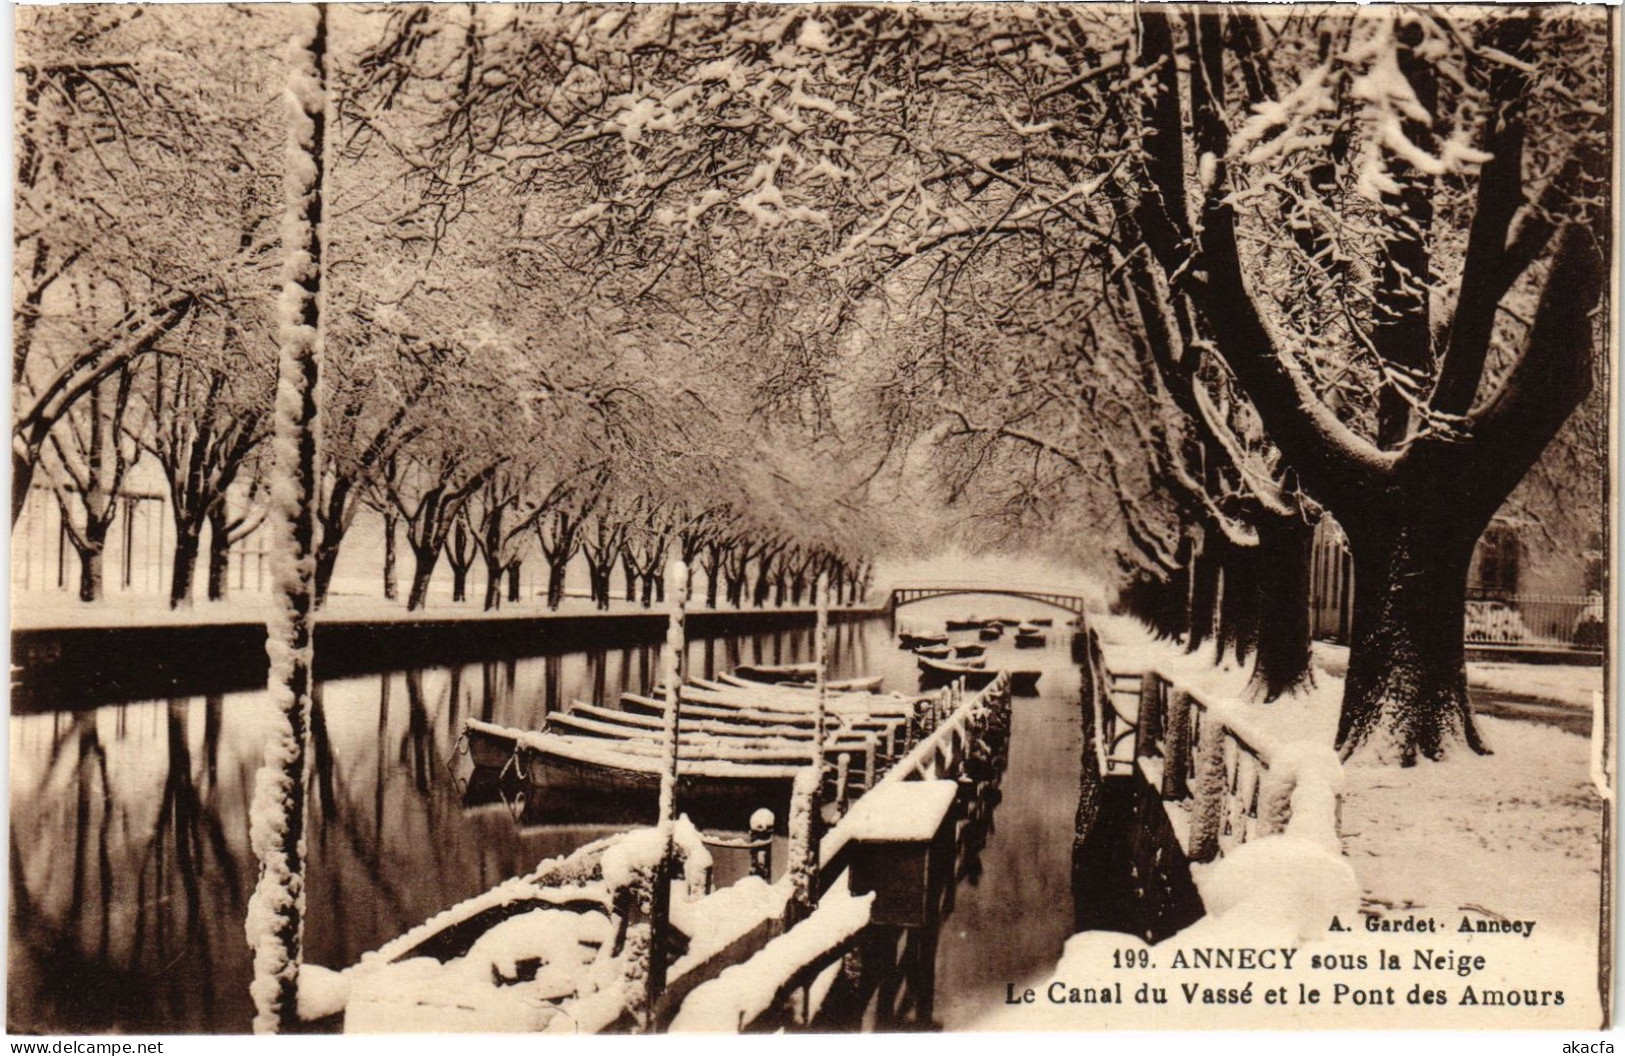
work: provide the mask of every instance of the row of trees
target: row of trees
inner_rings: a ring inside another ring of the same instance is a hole
[[[486,609],[517,598],[522,562],[545,564],[547,601],[558,606],[571,562],[586,563],[595,600],[607,605],[615,572],[629,596],[652,602],[666,552],[677,549],[709,574],[708,603],[799,600],[821,570],[851,594],[882,531],[819,515],[812,501],[791,518],[762,506],[772,470],[818,442],[779,420],[771,437],[761,424],[787,387],[736,354],[737,342],[766,329],[684,323],[677,309],[637,313],[597,302],[593,280],[538,251],[526,228],[546,208],[478,188],[453,225],[389,151],[400,129],[340,112],[328,139],[327,276],[315,579],[318,604],[325,598],[350,529],[365,509],[384,523],[383,594],[421,608],[435,570],[449,565],[455,599],[465,600],[471,571],[483,568]],[[202,563],[208,599],[224,598],[229,549],[262,524],[267,506],[277,324],[274,309],[282,172],[279,41],[287,36],[288,14],[217,9],[181,14],[160,8],[30,13],[19,30],[19,164],[14,366],[13,525],[41,481],[52,490],[80,565],[80,597],[99,599],[109,531],[140,462],[161,470],[174,530],[169,603],[190,606]]]
[[[1462,650],[1465,580],[1475,540],[1595,386],[1609,233],[1606,20],[1581,10],[1200,12],[1064,8],[398,10],[382,25],[350,104],[376,130],[410,98],[413,132],[399,134],[400,153],[438,212],[464,208],[473,188],[501,185],[526,198],[570,188],[574,206],[550,232],[551,251],[588,270],[597,258],[622,297],[671,298],[708,281],[739,290],[797,290],[798,317],[826,335],[773,358],[813,395],[830,391],[819,375],[862,376],[875,423],[865,434],[907,464],[920,439],[934,446],[952,492],[992,500],[1013,523],[1112,524],[1127,603],[1167,630],[1253,657],[1263,695],[1283,695],[1309,677],[1305,594],[1312,527],[1328,511],[1341,523],[1354,555],[1357,603],[1339,747],[1405,763],[1478,743],[1467,701]],[[1600,467],[1594,428],[1576,428],[1579,463]],[[842,362],[851,342],[886,361],[884,370]],[[448,68],[461,71],[456,93],[436,92]]]
[[[727,510],[693,554],[726,592],[796,548],[858,559],[941,527],[940,512],[982,541],[1045,533],[1121,579],[1124,602],[1162,630],[1253,660],[1261,696],[1285,695],[1308,679],[1307,550],[1317,519],[1335,515],[1354,553],[1357,603],[1340,746],[1404,762],[1478,744],[1467,703],[1461,642],[1465,580],[1474,542],[1548,447],[1592,483],[1600,477],[1596,346],[1609,233],[1606,20],[1584,10],[1271,12],[1072,8],[489,8],[470,6],[335,9],[328,271],[319,588],[358,510],[370,504],[404,532],[418,568],[486,562],[489,601],[521,540],[549,561],[580,546],[602,599],[606,572],[713,507]],[[221,93],[248,65],[201,69],[276,23],[273,13],[223,11],[213,39],[189,28],[197,114],[135,73],[106,41],[141,39],[140,16],[95,11],[52,16],[54,56],[23,66],[18,350],[40,347],[52,312],[75,327],[41,369],[23,363],[13,461],[27,472],[69,444],[70,413],[112,415],[121,385],[145,403],[139,363],[216,346],[229,366],[215,399],[250,381],[265,284],[254,263],[275,240],[226,155],[251,154],[237,172],[270,173],[253,92]],[[134,174],[164,162],[188,171],[213,158],[196,204],[180,211]],[[145,426],[76,429],[89,464],[116,466]],[[207,388],[138,417],[169,422],[211,402]],[[152,97],[149,135],[112,104]],[[78,497],[110,490],[86,469],[64,490]],[[96,227],[102,187],[123,223]]]

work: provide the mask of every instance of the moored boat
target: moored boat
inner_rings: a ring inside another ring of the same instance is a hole
[[[810,663],[776,665],[741,665],[735,668],[733,674],[737,677],[745,680],[767,684],[790,683],[813,683],[817,677],[817,665]]]
[[[1008,671],[1012,693],[1022,696],[1038,696],[1038,684],[1042,671],[1027,670],[1025,671]]]
[[[973,616],[964,620],[946,620],[946,628],[949,632],[973,630],[979,630],[986,622]]]
[[[642,753],[610,740],[517,729],[468,718],[464,728],[473,737],[510,742],[515,772],[533,788],[576,791],[597,790],[607,794],[656,796],[665,764],[663,752]],[[777,809],[787,801],[792,780],[806,764],[741,762],[730,759],[679,758],[677,788],[680,806],[687,811],[692,800],[711,808],[724,806]]]
[[[979,631],[979,638],[983,641],[995,641],[1001,639],[1003,632],[1003,626],[995,621],[984,625]]]
[[[911,650],[923,646],[930,646],[946,644],[949,640],[947,633],[916,634],[918,633],[899,633],[898,642],[900,648]]]
[[[783,681],[771,683],[743,677],[732,673],[722,672],[717,675],[717,680],[740,688],[757,688],[768,687],[798,691],[804,693],[816,689],[816,681]],[[832,693],[878,693],[883,682],[883,676],[876,675],[826,681],[825,685],[826,691]]]
[[[914,650],[915,655],[936,659],[947,659],[953,652],[953,648],[944,644],[933,646],[921,647]]]
[[[956,646],[953,650],[955,659],[971,659],[982,657],[986,651],[985,647],[981,645],[969,644]]]
[[[963,679],[967,689],[980,689],[991,683],[1000,673],[995,670],[988,670],[979,663],[940,661],[922,657],[918,661],[922,686],[942,686]]]

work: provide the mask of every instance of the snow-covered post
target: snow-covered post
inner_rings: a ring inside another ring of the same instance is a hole
[[[1200,742],[1197,747],[1188,856],[1192,862],[1207,862],[1218,856],[1219,839],[1226,808],[1226,777],[1224,761],[1225,727],[1214,715],[1204,709],[1199,712]]]
[[[799,770],[792,784],[788,824],[789,860],[788,867],[792,877],[792,896],[786,911],[791,924],[810,914],[817,901],[819,841],[816,823],[822,775],[820,765]]]
[[[1187,771],[1189,760],[1192,702],[1188,691],[1171,685],[1167,694],[1167,723],[1165,761],[1161,794],[1164,800],[1182,800],[1188,796]]]
[[[678,773],[679,713],[686,647],[685,634],[685,604],[687,599],[688,571],[684,562],[674,558],[667,566],[666,581],[669,609],[667,637],[662,654],[662,675],[666,689],[665,741],[666,755],[660,788],[659,823],[662,827],[667,856],[671,852],[672,825],[676,818],[675,792]]]
[[[817,579],[817,592],[815,626],[815,678],[816,704],[813,755],[813,763],[820,773],[824,771],[827,719],[827,672],[829,645],[829,613],[828,592],[829,578],[827,572],[821,572]]]
[[[751,874],[771,883],[771,867],[772,837],[775,820],[772,811],[765,808],[760,808],[751,815],[749,822],[749,831]]]
[[[688,571],[681,560],[673,559],[666,569],[666,587],[669,610],[667,638],[662,654],[662,676],[666,686],[665,739],[665,763],[660,783],[658,824],[660,829],[661,857],[655,868],[651,902],[649,962],[647,972],[646,1026],[652,1029],[655,1006],[666,982],[666,954],[677,808],[675,800],[678,777],[680,740],[679,719],[686,647],[685,632],[685,605],[687,598]]]
[[[270,699],[283,720],[266,744],[251,807],[251,843],[260,863],[259,877],[248,907],[246,931],[255,966],[251,990],[256,1010],[252,1026],[256,1033],[274,1033],[296,1024],[304,906],[305,790],[313,660],[311,614],[313,606],[315,501],[317,496],[318,378],[322,350],[323,202],[322,185],[324,172],[326,7],[318,4],[299,12],[301,23],[289,43],[289,70],[286,96],[289,131],[284,178],[286,208],[282,231],[285,259],[278,315],[280,348],[274,415],[274,446],[269,523],[273,538],[272,569],[276,601],[266,624]]]
[[[1135,742],[1135,758],[1162,755],[1163,724],[1162,719],[1163,698],[1161,678],[1154,669],[1148,668],[1142,672],[1137,717],[1137,730]],[[1108,672],[1105,681],[1110,686],[1111,679]]]

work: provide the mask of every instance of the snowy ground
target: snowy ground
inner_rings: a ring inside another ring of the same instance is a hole
[[[1595,934],[1599,913],[1603,827],[1602,802],[1590,783],[1588,740],[1544,725],[1481,717],[1480,729],[1495,755],[1465,756],[1407,769],[1348,767],[1341,826],[1345,853],[1361,879],[1367,903],[1389,915],[1413,906],[1457,917],[1474,907],[1511,920],[1536,920],[1551,930]]]
[[[1468,680],[1471,688],[1533,698],[1584,709],[1589,714],[1594,693],[1604,690],[1604,669],[1602,665],[1583,665],[1486,661],[1469,661],[1467,665]],[[1341,674],[1347,667],[1347,647],[1317,641],[1314,646],[1315,663],[1334,673]]]
[[[1347,765],[1341,824],[1345,854],[1357,872],[1369,909],[1424,907],[1449,914],[1472,905],[1512,919],[1540,919],[1553,927],[1595,934],[1599,910],[1602,810],[1590,776],[1590,739],[1543,724],[1480,716],[1479,727],[1494,755],[1461,755],[1407,769]],[[1172,677],[1222,696],[1238,696],[1245,686],[1247,671],[1215,666],[1211,649],[1188,655],[1171,643],[1151,641],[1133,622],[1116,620],[1099,625],[1109,665],[1133,670],[1152,664]],[[1338,672],[1346,666],[1346,649],[1316,644],[1316,688],[1304,697],[1244,708],[1250,719],[1274,730],[1284,740],[1332,741],[1343,684]],[[1494,662],[1469,664],[1470,684],[1591,713],[1593,693],[1603,688],[1601,667]]]
[[[1345,1005],[1317,1009],[1281,1008],[1278,1026],[1593,1027],[1600,1016],[1595,987],[1604,831],[1602,800],[1593,786],[1590,738],[1537,722],[1481,716],[1480,728],[1494,755],[1463,755],[1406,768],[1346,765],[1340,824],[1342,857],[1353,869],[1360,898],[1349,934],[1326,933],[1326,907],[1313,904],[1329,885],[1312,875],[1293,877],[1294,867],[1264,869],[1242,886],[1258,895],[1252,911],[1234,914],[1210,902],[1208,918],[1155,950],[1155,985],[1173,948],[1228,942],[1306,944],[1303,953],[1332,950],[1369,958],[1358,970],[1318,978],[1379,992],[1392,984],[1418,981],[1409,962],[1401,972],[1374,972],[1377,946],[1384,945],[1408,960],[1421,947],[1482,952],[1489,964],[1475,975],[1425,975],[1423,985],[1441,984],[1448,1000],[1433,1010],[1393,998],[1391,1010]],[[1216,696],[1235,697],[1245,687],[1246,671],[1215,665],[1211,652],[1186,655],[1175,645],[1151,641],[1136,623],[1098,620],[1108,664],[1126,671],[1153,665],[1176,680]],[[1602,687],[1601,669],[1497,663],[1473,665],[1472,684],[1578,711]],[[1343,678],[1321,667],[1314,688],[1300,698],[1240,708],[1248,722],[1266,726],[1277,739],[1332,743]],[[1195,1026],[1188,1001],[1177,998],[1148,1020],[1149,1008],[1013,1009],[978,1026],[990,1029],[1066,1029],[1087,1026]],[[1075,937],[1049,979],[1033,981],[1041,993],[1056,981],[1112,980],[1102,969],[1126,936],[1088,933]],[[1563,989],[1567,1003],[1487,1009],[1462,1003],[1468,986]],[[1437,921],[1434,935],[1367,934],[1364,919]],[[1462,920],[1535,922],[1530,936],[1462,934]],[[1229,1008],[1202,1008],[1201,1026],[1224,1026]],[[1254,1028],[1265,1023],[1256,1010],[1233,1023]],[[1315,907],[1308,914],[1275,910],[1295,903]],[[1188,979],[1175,971],[1164,982],[1171,990]],[[1215,890],[1198,876],[1206,900]]]

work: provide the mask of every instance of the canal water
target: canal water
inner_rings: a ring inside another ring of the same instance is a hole
[[[254,776],[271,718],[262,691],[99,705],[11,717],[8,1017],[12,1032],[243,1032],[252,1016],[243,918],[257,868],[246,836]],[[339,969],[406,928],[547,858],[625,826],[608,819],[544,817],[470,784],[452,756],[465,717],[530,728],[573,701],[615,700],[621,692],[646,692],[658,678],[658,645],[508,657],[473,664],[410,669],[322,682],[314,718],[307,884],[306,958]],[[1014,650],[1008,637],[990,649],[990,663],[1042,668],[1041,695],[1015,701],[1008,767],[986,846],[959,882],[936,949],[936,1020],[948,1029],[966,1028],[1003,996],[1003,985],[1052,965],[1072,927],[1071,846],[1079,776],[1078,680],[1068,658],[1069,631],[1057,625],[1043,650]],[[832,628],[833,675],[882,674],[887,688],[916,688],[915,659],[896,645],[887,620],[874,618]],[[687,660],[691,674],[709,676],[741,664],[791,663],[811,659],[811,627],[690,642]],[[965,615],[967,599],[941,600],[902,609],[901,623],[941,627],[942,615]],[[1045,612],[1037,605],[980,598],[982,615],[1024,618]]]

